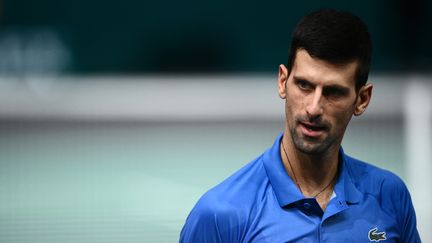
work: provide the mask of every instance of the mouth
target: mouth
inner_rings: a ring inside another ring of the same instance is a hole
[[[321,124],[317,124],[306,122],[299,122],[303,135],[307,136],[305,137],[317,138],[324,134],[328,129],[329,128],[325,125]]]

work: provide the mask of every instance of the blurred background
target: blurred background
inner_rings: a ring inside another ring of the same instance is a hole
[[[374,45],[374,54],[370,80],[375,85],[372,103],[364,116],[353,119],[343,143],[346,153],[394,172],[405,180],[411,192],[417,213],[418,227],[424,242],[432,242],[432,178],[432,98],[432,30],[432,3],[426,0],[370,1],[308,1],[304,3],[291,3],[287,1],[133,1],[92,0],[56,1],[0,0],[0,242],[175,242],[190,210],[204,192],[259,155],[271,145],[283,127],[283,101],[277,97],[276,82],[278,64],[287,62],[291,31],[297,21],[308,12],[325,7],[348,10],[360,16],[369,26]]]

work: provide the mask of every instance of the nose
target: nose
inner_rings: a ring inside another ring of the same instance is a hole
[[[313,120],[319,118],[323,113],[322,94],[321,89],[317,88],[310,98],[311,99],[309,103],[307,104],[306,111],[309,118],[309,119]]]

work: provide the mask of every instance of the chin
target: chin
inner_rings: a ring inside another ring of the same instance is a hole
[[[291,138],[294,145],[297,150],[305,154],[314,155],[319,155],[324,153],[327,152],[335,141],[331,138],[333,137],[328,135],[320,138],[310,138],[303,136],[301,132],[293,128],[294,129],[290,129]]]
[[[322,154],[328,150],[328,148],[327,147],[317,146],[296,146],[298,150],[302,152],[303,153],[311,155],[317,155]]]
[[[294,135],[293,140],[294,144],[297,150],[301,151],[303,153],[313,155],[317,155],[325,153],[330,147],[331,143],[327,141],[309,141],[306,139],[299,138],[295,136]]]

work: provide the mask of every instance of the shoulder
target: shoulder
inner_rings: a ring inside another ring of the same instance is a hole
[[[360,191],[367,197],[373,197],[374,199],[388,215],[392,215],[398,221],[399,225],[402,230],[407,227],[415,227],[416,222],[415,218],[415,214],[410,194],[405,184],[401,178],[395,174],[387,170],[382,169],[362,161],[347,156],[346,162],[351,178],[359,191]]]
[[[366,196],[372,196],[381,205],[381,209],[389,215],[392,215],[398,223],[402,242],[421,242],[416,227],[416,216],[410,194],[405,184],[400,177],[389,171],[377,167],[362,161],[346,156],[346,162],[348,171],[356,187]]]
[[[183,238],[187,235],[197,235],[198,231],[206,232],[206,238],[216,234],[217,238],[222,238],[232,242],[238,242],[249,221],[251,218],[257,203],[257,197],[265,193],[267,178],[262,163],[261,156],[249,163],[219,184],[205,193],[198,201],[187,218],[186,223],[182,231]]]
[[[397,193],[408,193],[407,187],[401,178],[397,175],[389,171],[351,157],[346,155],[345,158],[347,169],[354,183],[360,191],[376,196],[382,195],[386,196]]]
[[[198,211],[207,212],[209,211],[220,216],[225,216],[227,217],[233,215],[233,212],[240,212],[244,210],[244,208],[249,207],[256,202],[256,198],[259,197],[260,193],[264,193],[265,186],[268,180],[262,164],[261,156],[246,165],[219,184],[208,191],[200,198],[195,207]]]

